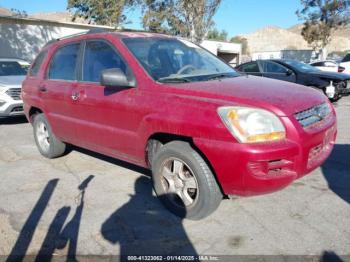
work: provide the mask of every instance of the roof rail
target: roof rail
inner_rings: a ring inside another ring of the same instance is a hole
[[[74,34],[65,36],[59,38],[53,39],[48,41],[45,45],[46,46],[53,43],[61,40],[66,39],[77,36],[88,34],[101,33],[108,32],[112,32],[112,30],[111,29],[97,28],[92,28],[87,31]]]

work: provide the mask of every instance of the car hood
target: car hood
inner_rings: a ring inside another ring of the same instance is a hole
[[[26,76],[25,75],[23,75],[18,76],[0,76],[0,85],[11,86],[17,86],[21,87],[22,83],[24,80]]]
[[[289,116],[293,114],[304,110],[327,101],[327,99],[323,93],[312,88],[283,81],[253,76],[241,76],[238,77],[202,82],[189,83],[176,85],[176,89],[180,89],[188,95],[194,95],[199,99],[205,99],[209,98],[213,99],[220,100],[219,104],[224,105],[246,105],[254,107],[263,108],[271,111],[280,116]]]
[[[348,74],[333,72],[325,71],[322,71],[318,72],[311,72],[310,74],[314,76],[316,76],[324,79],[339,80],[350,80],[350,75]]]

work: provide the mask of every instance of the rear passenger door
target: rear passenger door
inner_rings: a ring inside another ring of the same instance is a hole
[[[262,76],[259,66],[257,62],[258,61],[254,61],[242,65],[238,67],[238,69],[241,73],[242,72],[249,74],[249,75]]]
[[[72,92],[77,84],[77,64],[81,44],[79,43],[71,43],[57,48],[54,52],[48,65],[45,78],[38,86],[38,91],[44,104],[45,112],[48,118],[50,124],[56,136],[57,136],[64,141],[73,143],[76,138],[76,123],[72,114],[74,102],[71,97]]]
[[[137,141],[136,130],[132,130],[129,124],[135,117],[133,111],[136,107],[134,98],[137,88],[114,87],[104,87],[100,83],[101,72],[106,69],[114,68],[118,68],[131,78],[131,72],[126,63],[113,45],[106,41],[97,39],[84,42],[84,48],[81,64],[81,70],[79,83],[74,92],[77,95],[73,113],[77,123],[78,144],[92,150],[111,155],[117,155],[125,159],[131,158],[137,145]]]
[[[271,61],[267,61],[261,60],[260,62],[259,60],[260,67],[262,71],[262,75],[265,77],[281,80],[291,82],[296,82],[296,76],[294,72],[290,70],[286,67],[278,63]]]

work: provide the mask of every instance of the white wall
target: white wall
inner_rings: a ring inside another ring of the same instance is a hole
[[[255,61],[253,60],[270,59],[281,59],[282,57],[282,52],[280,51],[272,51],[270,52],[256,52],[251,54],[252,60]]]
[[[96,27],[90,26],[83,26],[67,24],[55,22],[37,21],[39,20],[20,19],[6,18],[0,17],[0,57],[12,57],[21,58],[29,61],[33,60],[40,50],[48,41],[65,36],[87,31],[88,30]]]
[[[201,46],[209,51],[215,55],[224,56],[225,56],[226,59],[225,59],[228,63],[236,65],[240,63],[241,54],[242,50],[242,45],[237,43],[231,43],[219,41],[208,40],[204,40],[201,44]],[[229,57],[233,57],[231,61],[227,61],[230,60]]]

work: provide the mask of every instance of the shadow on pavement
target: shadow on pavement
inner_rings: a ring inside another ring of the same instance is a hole
[[[323,262],[343,262],[344,260],[338,256],[335,252],[331,251],[325,251],[322,255],[320,261]]]
[[[329,188],[341,198],[345,201],[350,204],[350,144],[336,144],[330,156],[324,164],[323,163],[322,170],[323,174],[328,183]]]
[[[67,261],[76,261],[76,256],[79,232],[81,219],[84,206],[85,191],[94,176],[90,175],[79,186],[80,193],[79,195],[80,201],[71,220],[67,221],[71,208],[66,206],[59,209],[49,227],[42,245],[36,257],[35,261],[52,261],[55,250],[60,249],[68,249],[64,253],[67,257]],[[58,179],[49,181],[27,220],[24,225],[16,242],[11,252],[6,261],[23,261],[35,231],[41,218],[58,183]]]
[[[76,261],[78,239],[80,227],[80,223],[84,206],[85,191],[91,181],[95,177],[91,175],[80,184],[78,188],[80,191],[80,202],[76,209],[72,219],[68,222],[64,228],[62,227],[65,223],[70,211],[70,207],[65,206],[60,209],[57,213],[50,226],[36,259],[37,262],[42,261],[51,261],[55,250],[68,248],[67,254],[67,260],[72,261]]]
[[[188,237],[182,224],[182,219],[173,215],[164,208],[156,197],[152,195],[152,186],[151,179],[141,175],[135,183],[135,194],[130,196],[130,200],[125,204],[114,212],[102,225],[101,229],[101,233],[104,239],[114,244],[119,244],[120,250],[121,260],[125,260],[127,255],[197,255],[196,251]]]
[[[39,199],[32,210],[31,214],[30,214],[21,230],[16,242],[14,246],[11,251],[10,255],[8,256],[7,261],[22,261],[27,251],[33,236],[36,228],[44,212],[55,189],[58,182],[58,178],[53,180],[49,181],[42,193]]]
[[[129,163],[125,161],[110,157],[82,148],[73,145],[69,145],[68,153],[74,150],[80,153],[88,155],[106,162],[134,171],[147,176],[151,176],[151,171],[148,169]]]
[[[4,118],[0,118],[0,125],[12,125],[28,123],[28,122],[25,116],[17,116],[15,117],[10,117]]]

